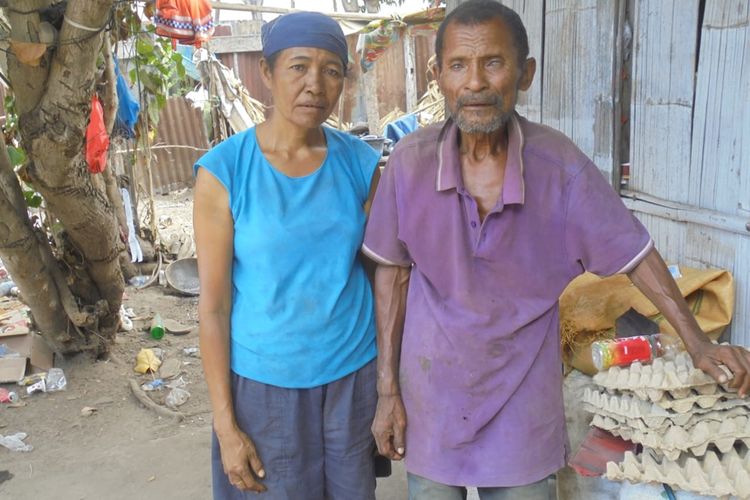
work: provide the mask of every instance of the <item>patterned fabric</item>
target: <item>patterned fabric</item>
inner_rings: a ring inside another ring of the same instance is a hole
[[[199,47],[210,39],[214,31],[214,25],[211,6],[209,0],[157,0],[157,11],[154,19],[157,34]]]

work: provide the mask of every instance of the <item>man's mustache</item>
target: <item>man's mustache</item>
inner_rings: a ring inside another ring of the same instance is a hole
[[[465,106],[478,105],[492,105],[500,107],[504,103],[501,95],[493,93],[480,93],[478,94],[459,96],[456,102],[457,110]]]

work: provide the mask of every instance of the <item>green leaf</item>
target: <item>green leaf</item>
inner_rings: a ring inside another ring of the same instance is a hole
[[[38,193],[32,190],[26,190],[23,192],[26,203],[29,208],[38,208],[42,205],[43,200],[42,196]]]
[[[138,38],[136,42],[136,50],[139,56],[146,57],[152,56],[154,53],[154,45],[150,43],[146,39],[142,38]]]
[[[8,151],[10,159],[11,164],[14,168],[26,164],[27,160],[27,155],[23,149],[12,146],[8,146]]]

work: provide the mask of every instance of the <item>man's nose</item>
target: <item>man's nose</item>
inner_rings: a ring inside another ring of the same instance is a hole
[[[488,87],[485,71],[483,65],[476,63],[469,66],[468,78],[466,85],[467,90],[474,92],[479,92],[484,90]]]

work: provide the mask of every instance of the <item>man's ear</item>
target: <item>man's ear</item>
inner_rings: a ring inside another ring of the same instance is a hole
[[[536,62],[534,58],[530,56],[525,62],[522,69],[522,73],[519,82],[518,89],[524,91],[528,90],[533,80],[535,74],[536,68]]]
[[[260,73],[262,81],[265,87],[270,90],[271,89],[272,75],[272,70],[269,65],[265,58],[261,58],[259,62]]]

